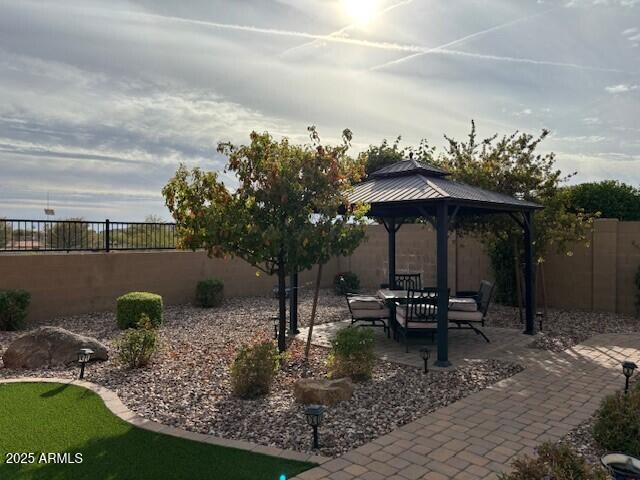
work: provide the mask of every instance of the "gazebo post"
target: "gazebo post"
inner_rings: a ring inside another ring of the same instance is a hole
[[[523,212],[524,222],[524,250],[525,270],[524,274],[525,292],[525,334],[531,335],[535,334],[535,297],[533,275],[534,275],[533,264],[533,240],[534,236],[533,225],[533,213],[530,211]]]
[[[396,234],[397,230],[396,225],[396,221],[395,217],[391,217],[385,223],[385,227],[388,233],[388,262],[389,266],[388,271],[388,283],[391,290],[395,289],[396,256]]]
[[[436,222],[437,234],[437,259],[436,263],[437,267],[438,308],[437,319],[437,360],[434,365],[441,367],[447,367],[451,365],[448,359],[448,225],[449,221],[448,216],[448,202],[443,201],[437,204],[437,217]]]

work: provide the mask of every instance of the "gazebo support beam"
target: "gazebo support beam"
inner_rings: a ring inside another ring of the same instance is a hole
[[[396,222],[396,217],[384,218],[383,223],[388,235],[388,262],[389,266],[388,273],[388,283],[391,290],[395,289],[396,257],[396,233],[402,225],[403,219],[399,222]]]
[[[524,271],[525,297],[525,334],[531,335],[535,334],[535,303],[534,280],[533,255],[533,243],[534,239],[533,222],[533,213],[530,211],[523,212],[524,224],[524,257],[525,267]]]
[[[437,338],[437,358],[435,365],[441,367],[447,367],[451,365],[448,359],[448,227],[449,221],[448,210],[448,206],[446,202],[440,202],[437,206],[437,216],[436,220],[437,230],[437,287],[438,291]]]

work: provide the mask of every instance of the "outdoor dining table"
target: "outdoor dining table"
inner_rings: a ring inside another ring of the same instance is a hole
[[[395,311],[397,304],[407,300],[408,290],[394,290],[386,288],[378,290],[376,295],[386,303],[390,310],[390,326],[395,331]],[[462,297],[450,297],[448,306],[449,310],[468,311],[477,311],[477,303],[474,298]]]

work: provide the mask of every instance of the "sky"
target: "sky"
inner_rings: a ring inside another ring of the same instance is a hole
[[[218,141],[246,143],[252,129],[306,142],[308,125],[316,125],[324,142],[338,141],[344,127],[353,130],[353,154],[402,134],[404,145],[417,144],[423,137],[440,149],[446,135],[463,139],[474,118],[480,137],[523,131],[535,134],[547,127],[553,133],[541,146],[541,152],[556,152],[559,167],[567,173],[578,171],[572,182],[617,179],[640,187],[640,0],[256,0],[124,1],[74,0],[62,1],[0,0],[0,218],[43,218],[48,196],[57,219],[77,217],[93,220],[137,221],[151,214],[171,220],[160,192],[180,163],[221,171],[226,160],[214,151]]]

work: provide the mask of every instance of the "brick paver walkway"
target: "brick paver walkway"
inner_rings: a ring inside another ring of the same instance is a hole
[[[620,365],[625,358],[640,362],[640,335],[605,334],[594,337],[583,344],[557,354],[530,349],[528,366],[523,372],[423,417],[356,449],[298,476],[296,480],[348,480],[352,479],[373,480],[443,480],[447,479],[468,480],[497,478],[497,472],[507,472],[514,457],[524,453],[532,454],[534,447],[547,440],[556,441],[592,415],[603,396],[622,386],[624,382]],[[521,351],[520,359],[526,361]]]

